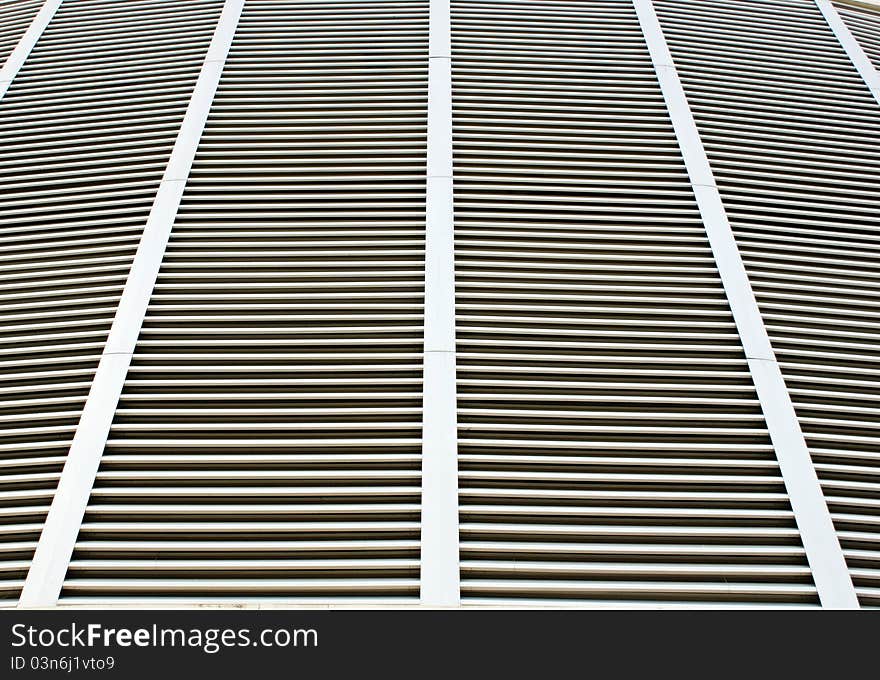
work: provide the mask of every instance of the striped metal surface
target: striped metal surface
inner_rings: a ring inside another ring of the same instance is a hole
[[[688,176],[678,142],[691,154],[700,141],[680,130],[681,99],[670,98],[678,141],[655,74],[669,74],[664,46],[655,71],[632,0],[452,0],[452,178],[438,158],[449,160],[446,2],[426,0],[246,0],[204,133],[184,132],[177,141],[197,150],[120,399],[90,396],[87,412],[111,429],[84,517],[41,531],[102,352],[129,356],[106,338],[149,213],[174,214],[156,195],[186,109],[205,114],[223,61],[218,46],[204,62],[224,0],[66,0],[46,7],[27,60],[12,60],[0,106],[0,606],[15,605],[42,531],[42,544],[27,584],[52,582],[54,603],[62,571],[44,577],[43,547],[78,535],[59,602],[70,605],[271,602],[288,604],[431,603],[476,605],[623,606],[815,606],[820,602],[761,408],[783,453],[769,397],[757,395],[725,292],[738,299],[727,249],[710,246],[693,191],[712,226],[699,180]],[[653,0],[780,367],[809,448],[862,607],[880,607],[880,237],[880,108],[865,83],[875,76],[827,3],[804,0]],[[833,5],[875,67],[880,69],[880,10],[839,0]],[[45,4],[40,0],[0,0],[0,66]],[[450,244],[442,239],[454,203],[455,355],[433,340],[454,316],[442,303],[425,304],[425,276],[448,300]],[[453,476],[422,474],[422,461],[450,461],[458,445],[458,507]],[[801,526],[820,503],[801,501],[786,462],[786,474]],[[423,374],[453,376],[457,386],[423,389]],[[91,442],[96,462],[105,429],[80,426]],[[82,502],[92,479],[74,454]],[[182,187],[188,160],[161,187]],[[217,28],[225,54],[235,20]],[[650,44],[663,44],[651,11]],[[741,323],[744,339],[761,325]]]
[[[754,289],[826,496],[862,605],[880,605],[880,399],[880,320],[878,316],[880,247],[876,224],[880,203],[880,109],[813,3],[787,0],[685,2],[658,0],[655,4],[693,110]]]
[[[137,243],[207,46],[219,8],[219,2],[111,2],[92,0],[70,0],[59,10],[0,104],[0,384],[0,512],[4,526],[0,546],[0,595],[14,602],[38,537]]]
[[[64,586],[62,601],[172,598],[309,600],[412,599],[418,596],[422,314],[428,22],[427,2],[252,1],[245,6],[175,223]]]
[[[0,68],[5,62],[22,37],[43,4],[43,0],[0,0]]]
[[[839,2],[834,4],[837,11],[877,70],[880,71],[880,9],[869,9]]]
[[[462,590],[464,602],[816,604],[816,594],[744,357],[634,9],[626,1],[542,2],[454,0],[452,7],[459,434]]]

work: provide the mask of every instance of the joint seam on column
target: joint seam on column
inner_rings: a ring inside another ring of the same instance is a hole
[[[452,189],[452,136],[450,14],[450,0],[429,0],[428,94],[427,130],[425,268],[425,312],[423,370],[422,474],[420,584],[420,601],[427,606],[457,606],[460,601],[460,574],[459,553],[455,349],[454,253]]]

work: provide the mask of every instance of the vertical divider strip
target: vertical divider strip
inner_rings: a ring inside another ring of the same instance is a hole
[[[54,605],[59,597],[130,363],[163,258],[173,224],[245,0],[225,0],[221,13],[142,235],[128,276],[87,398],[19,600],[18,607],[42,607]]]
[[[859,74],[865,82],[876,101],[880,104],[880,74],[877,70],[843,20],[830,0],[814,0],[817,6],[834,34]]]
[[[421,603],[430,606],[456,606],[460,600],[455,343],[455,305],[453,213],[450,0],[430,0],[426,204],[424,339],[421,528]]]
[[[659,21],[652,0],[633,0],[706,231],[710,245],[742,344],[818,593],[823,606],[837,608],[858,608],[857,597],[830,514],[788,391],[774,353],[742,260],[697,127]]]
[[[24,64],[27,58],[58,9],[64,0],[47,0],[37,13],[26,31],[0,69],[0,100],[4,97],[10,85]]]

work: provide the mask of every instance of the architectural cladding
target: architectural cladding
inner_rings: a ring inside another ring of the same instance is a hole
[[[0,0],[0,601],[7,606],[215,603],[745,607],[770,606],[880,607],[880,3],[798,0]]]

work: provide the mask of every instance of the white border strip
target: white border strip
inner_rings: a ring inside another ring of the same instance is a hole
[[[822,605],[837,608],[858,608],[858,601],[821,487],[782,375],[778,365],[709,164],[700,136],[651,0],[633,0],[684,160],[710,244],[745,352],[750,370]]]
[[[188,176],[203,131],[245,0],[226,0],[152,207],[129,274],[87,399],[19,601],[19,607],[41,607],[55,605],[60,593],[114,415]]]
[[[64,0],[47,0],[35,16],[30,25],[14,49],[9,55],[0,72],[0,100],[4,97],[10,85],[24,64],[27,58],[58,9]]]
[[[830,0],[815,0],[816,5],[823,15],[831,30],[838,40],[859,74],[865,82],[876,101],[880,104],[880,74],[867,56]]]
[[[454,249],[453,226],[450,0],[430,0],[427,154],[423,403],[421,529],[421,603],[431,606],[458,606],[460,599],[458,503],[455,330]]]

